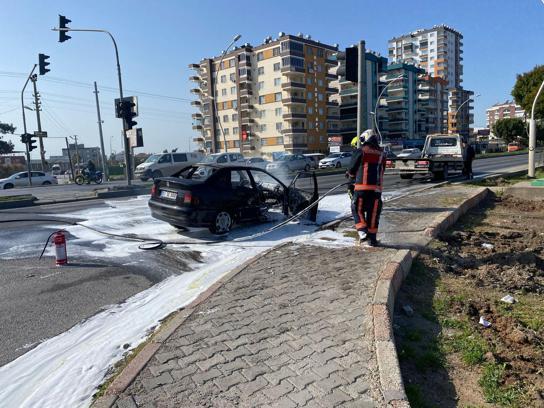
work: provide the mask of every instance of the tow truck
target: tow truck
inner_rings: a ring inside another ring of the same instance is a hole
[[[421,157],[415,158],[388,158],[386,161],[386,173],[398,173],[401,179],[411,179],[417,174],[426,176],[431,175],[434,180],[443,180],[448,178],[452,173],[462,173],[464,166],[465,151],[466,147],[463,147],[463,138],[458,134],[433,134],[427,136],[425,142],[422,152]]]

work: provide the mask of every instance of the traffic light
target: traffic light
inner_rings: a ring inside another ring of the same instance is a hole
[[[50,58],[48,55],[42,54],[40,52],[39,57],[39,73],[40,75],[44,75],[51,70],[46,67],[51,64],[50,63],[46,61]]]
[[[345,52],[337,52],[337,59],[344,62],[343,65],[338,68],[337,73],[340,76],[345,77],[346,80],[352,82],[358,82],[358,49],[357,45],[352,47],[346,48]]]
[[[21,134],[21,143],[26,144],[29,142],[31,135],[27,133],[23,133],[25,134]]]
[[[121,104],[121,111],[122,117],[125,123],[125,129],[131,129],[138,123],[132,119],[138,115],[135,110],[136,104],[128,100],[122,100],[120,106]]]
[[[67,19],[65,16],[59,15],[59,42],[63,42],[68,40],[72,37],[68,35],[67,36],[67,31],[62,31],[62,29],[68,29],[67,24],[71,22],[71,20]]]
[[[28,148],[29,152],[37,148],[36,143],[35,145],[36,141],[37,140],[33,139],[29,134],[28,144]]]

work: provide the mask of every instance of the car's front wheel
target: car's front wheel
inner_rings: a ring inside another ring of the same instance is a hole
[[[14,188],[14,185],[11,183],[6,183],[3,187],[3,189],[9,189]]]
[[[304,166],[304,171],[308,172],[310,169],[310,168],[309,164],[306,164],[305,168]]]
[[[45,181],[41,184],[44,185],[51,185],[51,182],[49,181]]]
[[[228,211],[219,211],[216,215],[213,222],[209,228],[212,233],[218,235],[227,234],[231,229],[233,222],[232,217]]]
[[[159,170],[155,170],[154,172],[153,170],[152,177],[154,179],[159,178],[163,176],[162,172]]]

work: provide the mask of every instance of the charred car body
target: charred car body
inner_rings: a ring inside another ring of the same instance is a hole
[[[285,184],[273,175],[263,169],[236,164],[200,164],[187,167],[171,177],[165,177],[156,179],[152,188],[149,206],[153,217],[179,228],[192,227],[204,227],[216,234],[224,234],[229,232],[234,223],[267,221],[270,208],[276,208],[286,215],[293,215],[299,212],[317,199],[317,180],[313,174],[313,192],[307,192],[295,187],[297,176],[289,186]],[[311,212],[315,220],[317,205]]]

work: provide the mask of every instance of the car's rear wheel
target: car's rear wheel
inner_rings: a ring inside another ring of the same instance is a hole
[[[219,211],[216,215],[212,224],[209,229],[213,233],[219,235],[228,233],[232,227],[233,221],[232,217],[228,211]]]
[[[309,171],[310,169],[310,168],[309,164],[306,164],[306,166],[304,168],[305,171]]]
[[[337,168],[341,168],[341,163],[339,162],[337,162],[335,166]]]
[[[6,183],[3,188],[5,189],[9,189],[14,188],[14,185],[11,183]]]
[[[51,182],[49,181],[45,181],[41,184],[44,185],[51,185]]]
[[[152,177],[154,179],[159,178],[163,176],[162,172],[159,170],[155,170],[154,172],[153,170]]]

